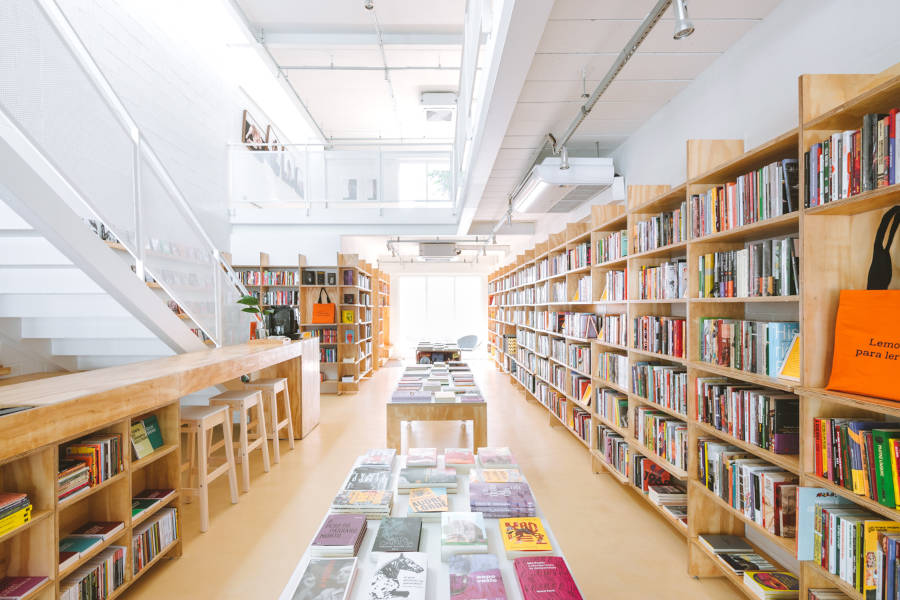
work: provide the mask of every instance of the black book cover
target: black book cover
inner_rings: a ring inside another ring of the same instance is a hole
[[[419,547],[422,524],[421,518],[411,517],[397,518],[389,517],[381,520],[373,545],[372,552],[417,552]]]
[[[831,201],[831,183],[830,179],[831,171],[831,142],[830,138],[822,141],[823,149],[823,194],[822,192],[823,203],[827,203]]]
[[[786,214],[797,210],[799,197],[799,168],[797,159],[785,159],[781,161],[783,177],[783,201],[782,212]],[[808,153],[806,155],[808,161]]]
[[[811,191],[812,187],[810,183],[810,152],[806,151],[804,154],[804,180],[806,183],[806,192],[804,202],[806,208],[810,208],[810,203]]]

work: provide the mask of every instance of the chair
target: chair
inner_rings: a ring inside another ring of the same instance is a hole
[[[474,335],[467,335],[459,338],[457,341],[458,348],[462,351],[469,351],[473,350],[477,347],[478,343],[478,336]]]
[[[228,474],[232,504],[238,503],[235,463],[232,442],[232,429],[229,409],[225,406],[182,406],[180,412],[180,432],[187,435],[187,453],[190,461],[181,465],[181,472],[188,471],[188,486],[181,489],[189,498],[196,496],[200,499],[201,533],[209,529],[209,511],[208,484],[223,474]],[[212,431],[217,426],[222,426],[225,452],[225,461],[210,471]],[[197,487],[191,487],[194,479],[196,474]]]
[[[258,390],[262,393],[263,401],[268,418],[267,431],[269,439],[273,440],[273,462],[276,464],[280,463],[280,432],[283,428],[287,430],[286,436],[289,442],[290,450],[294,449],[295,444],[292,426],[292,415],[286,378],[273,378],[271,379],[261,379],[244,384],[246,389]],[[280,392],[283,405],[281,412],[283,419],[279,421],[278,396]]]
[[[269,473],[270,467],[266,430],[266,421],[261,392],[257,390],[231,390],[210,398],[210,405],[217,406],[226,406],[234,413],[238,414],[239,424],[239,440],[233,444],[239,450],[236,461],[242,464],[242,487],[244,492],[249,491],[250,482],[249,463],[249,453],[259,447],[262,451],[264,471]],[[254,419],[251,411],[255,412]]]

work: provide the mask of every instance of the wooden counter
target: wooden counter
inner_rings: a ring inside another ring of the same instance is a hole
[[[40,380],[0,387],[0,407],[33,405],[38,408],[0,417],[0,461],[42,446],[65,440],[124,418],[153,410],[194,392],[237,379],[242,375],[257,372],[264,377],[287,377],[294,415],[293,427],[295,438],[302,438],[317,425],[319,417],[318,339],[307,339],[287,344],[244,344],[185,354],[132,364],[76,373]]]

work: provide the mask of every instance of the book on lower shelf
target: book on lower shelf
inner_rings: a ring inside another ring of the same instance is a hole
[[[357,574],[357,558],[311,558],[308,563],[292,595],[292,600],[320,600],[324,598],[337,598],[344,599],[348,598]]]
[[[0,492],[0,535],[4,535],[18,528],[31,520],[33,507],[30,499],[27,494],[19,492]]]
[[[497,557],[492,554],[458,554],[450,557],[448,563],[450,596],[450,600],[506,600],[507,596]]]
[[[489,550],[483,515],[479,512],[448,512],[441,513],[441,550],[444,560],[455,554],[474,554],[485,553]]]
[[[582,596],[579,591],[563,558],[556,556],[546,556],[544,557],[521,557],[514,560],[514,568],[524,600],[544,600],[550,598],[557,600],[583,600]]]
[[[532,556],[549,555],[553,553],[553,547],[545,530],[541,519],[537,517],[522,517],[518,518],[502,518],[498,520],[498,526],[506,557],[511,560],[521,556]]]
[[[125,582],[125,566],[126,548],[122,546],[111,546],[79,568],[60,583],[60,600],[80,600],[84,598],[105,598],[109,596]]]
[[[743,582],[759,599],[766,600],[797,599],[800,587],[797,576],[787,571],[743,571]]]
[[[78,493],[91,485],[91,476],[89,466],[83,461],[60,457],[58,466],[57,483],[57,492],[59,500],[63,500]]]
[[[62,458],[80,461],[86,465],[90,474],[90,486],[99,485],[123,471],[124,467],[122,440],[121,434],[100,433],[89,436],[61,445],[59,449],[60,457],[60,475],[65,467],[67,471],[72,464]]]
[[[169,548],[179,537],[177,522],[177,508],[167,508],[161,510],[148,521],[134,529],[132,536],[133,573],[138,573],[159,554]]]
[[[7,576],[0,579],[0,600],[20,600],[32,593],[50,579],[46,576]]]
[[[69,536],[61,538],[59,542],[59,570],[63,571],[72,565],[76,563],[83,557],[90,553],[92,548],[102,543],[103,537],[99,535],[94,536]]]
[[[117,533],[124,530],[124,522],[109,522],[105,521],[101,522],[92,521],[84,524],[70,533],[69,536],[82,537],[98,537],[102,540],[106,540],[112,537]]]
[[[373,558],[375,562],[374,572],[368,583],[369,599],[376,599],[384,597],[403,598],[410,600],[426,600],[426,592],[428,555],[423,552],[402,552],[398,553],[373,553]],[[387,587],[391,590],[389,596],[385,596],[384,591]]]

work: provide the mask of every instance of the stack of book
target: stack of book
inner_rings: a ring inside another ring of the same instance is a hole
[[[686,489],[673,485],[656,485],[648,487],[648,496],[651,501],[658,505],[687,505]]]
[[[390,471],[392,467],[394,458],[396,454],[396,450],[392,448],[384,448],[382,449],[371,449],[363,456],[359,460],[358,464],[363,467],[370,467],[374,469],[381,469]]]
[[[332,501],[330,512],[338,514],[362,514],[371,519],[381,519],[390,515],[393,503],[393,492],[386,490],[352,490],[346,489],[340,491]]]
[[[0,578],[0,599],[19,600],[30,595],[39,587],[50,579],[46,576],[9,576]]]
[[[391,402],[396,403],[430,403],[432,400],[432,393],[428,391],[422,391],[418,389],[413,390],[399,389],[392,393]]]
[[[441,542],[442,560],[447,561],[451,555],[461,554],[476,554],[488,552],[488,544],[483,515],[478,512],[444,512],[441,516]]]
[[[328,557],[343,558],[356,556],[367,529],[367,521],[365,515],[359,514],[330,514],[326,518],[309,548],[310,555],[317,557]]]
[[[477,453],[479,465],[483,468],[513,468],[518,466],[516,461],[508,447],[486,447],[479,448]]]
[[[90,486],[98,485],[118,474],[124,469],[122,439],[121,434],[98,434],[68,443],[60,447],[60,455],[70,459],[81,461],[87,466],[90,473]]]
[[[521,482],[499,483],[484,483],[476,482],[469,485],[470,511],[483,513],[486,518],[502,518],[531,517],[535,516],[535,500],[527,483]]]
[[[851,600],[848,596],[839,590],[835,589],[809,588],[808,593],[808,600]]]
[[[372,548],[372,552],[417,552],[419,548],[422,526],[422,519],[415,517],[387,517],[380,522]]]
[[[90,471],[87,464],[81,460],[69,459],[60,457],[58,466],[57,485],[58,499],[63,500],[90,486]]]
[[[419,518],[423,521],[428,522],[434,522],[440,520],[441,514],[449,510],[449,504],[446,488],[438,487],[423,487],[409,490],[408,509],[407,516]]]
[[[94,558],[83,565],[60,583],[60,600],[81,600],[85,598],[108,598],[125,580],[125,564],[126,548],[122,546],[111,546]]]
[[[178,538],[177,517],[177,508],[166,508],[161,510],[149,521],[133,531],[132,544],[133,568],[135,575],[162,552],[168,549]]]
[[[457,471],[452,468],[439,468],[407,467],[400,470],[397,483],[397,492],[400,494],[409,494],[411,489],[434,487],[440,487],[446,489],[447,493],[456,493],[457,489]]]
[[[506,556],[510,560],[523,556],[534,556],[549,555],[553,553],[552,545],[540,519],[536,517],[525,518],[499,519],[498,525]]]
[[[407,467],[437,467],[437,448],[409,448],[408,450],[406,462]]]
[[[315,600],[329,598],[348,599],[354,584],[357,572],[357,558],[311,558],[308,563],[303,574],[299,580],[298,586],[290,597],[295,600]]]
[[[134,520],[146,511],[153,507],[167,503],[170,499],[174,497],[175,489],[145,489],[135,494],[132,499],[132,519]]]
[[[475,457],[473,452],[466,448],[445,448],[444,452],[445,466],[449,468],[454,468],[459,472],[467,472],[475,465]]]
[[[464,393],[459,396],[459,402],[464,403],[479,403],[485,401],[481,394],[476,391],[474,392],[468,392]]]
[[[0,536],[1,536],[25,524],[31,519],[32,505],[28,495],[24,493],[8,493],[0,492]]]
[[[739,536],[726,534],[704,534],[699,536],[699,541],[719,558],[735,573],[741,575],[747,571],[780,571],[780,567],[771,563],[765,558],[759,555],[745,539]]]
[[[797,599],[800,587],[798,578],[792,573],[784,571],[748,571],[743,572],[743,583],[759,598],[763,600]]]

